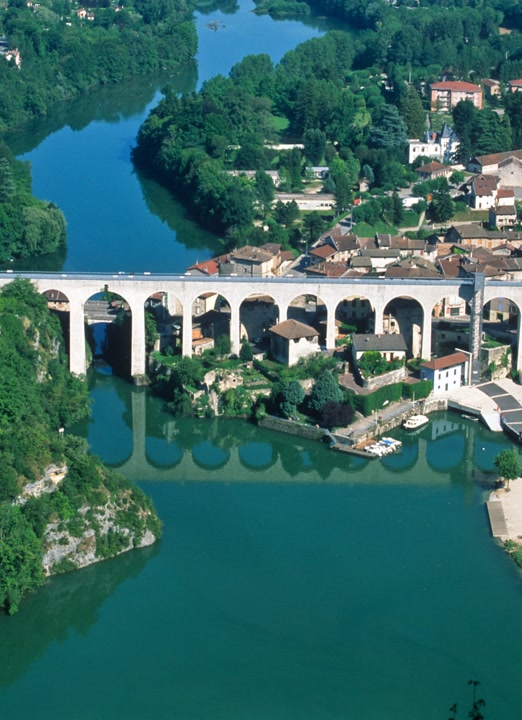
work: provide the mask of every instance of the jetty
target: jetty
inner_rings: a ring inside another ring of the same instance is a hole
[[[513,540],[518,541],[522,534],[522,478],[510,482],[509,488],[500,488],[492,492],[486,505],[489,517],[492,535],[504,542],[508,540]]]

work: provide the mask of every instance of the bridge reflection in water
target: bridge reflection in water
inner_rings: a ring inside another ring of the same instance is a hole
[[[159,402],[148,397],[147,390],[132,389],[130,406],[124,416],[132,430],[132,455],[122,462],[109,464],[136,481],[203,482],[273,482],[277,483],[308,482],[390,484],[391,478],[398,484],[419,485],[449,483],[491,482],[495,476],[487,477],[493,470],[493,457],[510,442],[500,433],[494,435],[478,424],[452,414],[440,413],[432,417],[431,422],[417,436],[407,435],[399,428],[394,434],[403,440],[403,451],[380,460],[368,460],[329,450],[326,445],[257,428],[242,421],[175,418],[163,412],[158,415]],[[151,433],[147,435],[147,411]],[[382,473],[383,467],[391,473]]]

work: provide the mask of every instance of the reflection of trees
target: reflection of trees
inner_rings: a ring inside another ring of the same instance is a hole
[[[201,261],[219,254],[223,249],[222,243],[217,236],[203,229],[187,216],[187,211],[179,201],[165,188],[152,179],[147,177],[142,171],[136,171],[136,175],[140,184],[145,202],[150,213],[156,216],[175,233],[176,242],[183,244],[187,248],[193,248],[202,250]]]
[[[65,245],[55,252],[39,256],[35,256],[28,258],[21,259],[9,264],[9,268],[15,271],[53,272],[61,271],[65,263],[67,255],[67,249]]]
[[[199,14],[203,16],[207,16],[212,13],[220,12],[223,14],[231,15],[235,13],[239,10],[239,3],[235,0],[211,0],[210,2],[198,3],[197,9]]]
[[[180,92],[194,90],[197,83],[197,64],[188,62],[175,76],[169,76],[165,73],[147,76],[135,77],[117,84],[99,88],[74,99],[57,104],[45,117],[31,123],[21,130],[8,134],[5,139],[15,155],[21,155],[32,151],[50,135],[55,133],[67,126],[76,131],[81,130],[94,121],[117,122],[144,112],[146,107],[153,99],[159,88],[167,82],[175,87]]]
[[[24,601],[24,611],[11,618],[6,616],[0,617],[0,633],[4,647],[9,648],[9,660],[0,664],[0,686],[8,686],[22,676],[36,659],[44,654],[51,643],[65,641],[70,630],[86,636],[99,619],[99,608],[123,581],[139,575],[150,558],[158,552],[158,543],[150,547],[125,553],[117,558],[94,564],[81,570],[50,579],[46,586]],[[27,640],[21,643],[20,637]]]

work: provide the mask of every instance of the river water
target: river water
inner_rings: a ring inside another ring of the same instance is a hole
[[[522,717],[519,669],[522,665],[522,581],[517,568],[491,538],[483,501],[496,454],[509,441],[467,420],[440,413],[416,436],[393,433],[405,442],[401,454],[369,462],[337,454],[321,444],[273,434],[240,421],[176,419],[164,412],[160,401],[110,375],[91,373],[93,416],[73,430],[87,437],[93,451],[137,481],[154,499],[166,528],[159,544],[52,580],[25,601],[16,617],[0,616],[0,717],[21,719],[178,720],[447,720],[449,706],[457,701],[465,718],[471,696],[468,680],[478,680],[487,720],[513,720]],[[14,149],[32,162],[35,194],[56,201],[68,216],[69,233],[68,257],[47,259],[48,266],[76,270],[178,270],[211,252],[218,240],[198,230],[164,191],[134,174],[127,155],[142,119],[157,100],[160,79],[130,82],[120,88],[93,94],[61,108],[47,122],[9,138]],[[276,60],[295,43],[320,33],[323,28],[254,17],[248,2],[234,15],[214,11],[197,17],[201,47],[198,67],[187,68],[175,80],[193,88],[212,73],[225,72],[247,52],[269,51]],[[219,18],[226,27],[214,33],[205,24]]]

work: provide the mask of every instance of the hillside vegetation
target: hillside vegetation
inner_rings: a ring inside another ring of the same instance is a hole
[[[16,279],[0,292],[0,502],[0,606],[14,613],[24,594],[42,584],[46,574],[69,570],[144,544],[151,544],[161,533],[161,525],[148,498],[124,477],[110,471],[96,458],[88,454],[85,440],[57,432],[89,413],[87,383],[69,374],[59,321],[49,313],[45,298],[39,295],[28,281]]]
[[[10,0],[4,9],[0,9],[0,36],[4,37],[8,48],[18,50],[22,59],[18,68],[13,60],[0,59],[0,130],[16,126],[31,119],[43,116],[51,105],[60,100],[72,97],[97,85],[115,83],[129,76],[172,68],[193,58],[197,51],[197,34],[190,16],[192,5],[184,0],[138,0],[122,5],[106,2],[93,2],[85,6],[65,0],[43,0],[39,3],[28,3],[24,0]],[[88,18],[85,14],[85,7],[90,8]]]

